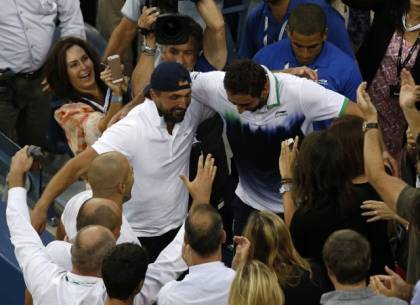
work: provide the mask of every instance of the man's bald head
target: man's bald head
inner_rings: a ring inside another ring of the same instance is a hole
[[[81,207],[77,216],[76,223],[77,232],[85,227],[91,225],[98,225],[103,226],[113,232],[114,235],[118,238],[122,221],[122,211],[114,201],[108,199],[102,198],[91,198],[84,203]]]
[[[119,192],[117,188],[119,184],[124,185],[126,184],[132,174],[132,170],[128,160],[125,156],[118,152],[109,152],[97,156],[90,165],[87,175],[88,181],[95,197],[106,197],[112,196],[115,192]],[[131,188],[127,191],[129,195],[131,192],[132,183],[126,187]]]
[[[83,275],[91,275],[100,274],[103,259],[115,246],[115,238],[111,231],[103,226],[96,225],[92,225],[82,228],[77,234],[71,249],[73,270]]]

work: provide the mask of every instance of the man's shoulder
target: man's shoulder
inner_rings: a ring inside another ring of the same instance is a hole
[[[265,59],[267,57],[265,56],[270,56],[274,54],[279,55],[281,55],[278,53],[283,53],[281,54],[283,57],[288,54],[286,54],[287,47],[290,45],[290,40],[286,39],[283,39],[279,41],[269,45],[259,50],[254,57],[254,59],[260,60],[260,61]]]
[[[88,199],[92,197],[92,191],[90,190],[85,190],[75,195],[71,198],[70,198],[66,204],[65,209],[65,211],[71,209],[80,209],[81,205]]]
[[[325,50],[323,50],[323,53],[325,53],[325,57],[329,57],[330,62],[337,63],[339,63],[347,65],[356,65],[356,61],[346,53],[342,50],[327,40],[325,43]]]
[[[256,21],[264,17],[266,9],[266,5],[265,3],[261,3],[257,5],[251,10],[251,11],[248,16],[248,22],[255,21]]]

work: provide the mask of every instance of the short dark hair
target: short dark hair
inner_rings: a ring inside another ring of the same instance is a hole
[[[318,33],[323,33],[327,30],[327,25],[326,16],[322,8],[318,5],[310,3],[306,3],[297,6],[292,12],[289,17],[288,22],[288,28],[290,32],[296,32],[302,35],[312,35]]]
[[[89,225],[99,225],[103,226],[107,228],[111,231],[114,231],[119,225],[120,227],[120,222],[118,217],[115,213],[109,206],[103,205],[99,206],[93,211],[88,212],[86,207],[91,199],[98,199],[96,198],[91,198],[84,203],[79,210],[78,214],[76,218],[76,228],[78,232],[83,228]]]
[[[251,60],[247,59],[243,59],[239,60],[234,60],[231,64],[227,66],[225,75],[224,80],[224,86],[226,90],[234,94],[247,94],[253,97],[260,97],[265,84],[268,80],[267,77],[266,72],[263,67],[255,63]]]
[[[71,84],[68,76],[67,69],[66,56],[67,50],[76,45],[84,50],[93,63],[96,82],[102,91],[106,91],[106,85],[100,80],[100,60],[97,53],[90,44],[80,38],[74,37],[66,37],[57,41],[51,50],[44,66],[44,73],[51,88],[58,97],[64,99],[71,99],[84,94],[77,91]]]
[[[351,230],[340,230],[331,234],[325,243],[323,249],[323,257],[325,265],[334,276],[340,284],[354,284],[359,283],[365,280],[367,276],[371,261],[371,252],[369,242],[360,234]]]
[[[200,204],[193,209],[188,216],[185,222],[185,239],[193,250],[203,257],[209,256],[219,249],[223,232],[222,220],[215,208],[207,204]]]
[[[121,300],[126,300],[133,295],[140,282],[144,280],[148,264],[148,257],[145,249],[138,245],[131,243],[123,243],[116,246],[104,259],[102,265],[102,277],[109,297]]]
[[[363,155],[364,139],[362,128],[364,120],[358,116],[350,115],[343,115],[333,121],[329,129],[329,133],[339,141],[343,147],[346,164],[352,164],[347,168],[352,179],[353,178],[364,174],[364,159]]]

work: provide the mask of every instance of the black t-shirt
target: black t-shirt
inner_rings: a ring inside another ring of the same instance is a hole
[[[351,204],[344,213],[336,201],[328,205],[314,209],[308,209],[303,205],[297,209],[291,221],[290,230],[294,244],[298,252],[305,258],[311,258],[320,264],[323,264],[322,257],[322,249],[326,240],[334,231],[342,229],[349,229],[357,231],[366,237],[371,244],[372,250],[372,264],[370,274],[384,273],[383,265],[392,266],[393,262],[391,251],[388,241],[386,226],[386,222],[382,221],[368,225],[365,218],[361,214],[360,206],[364,200],[381,200],[370,184],[366,183],[351,186]]]

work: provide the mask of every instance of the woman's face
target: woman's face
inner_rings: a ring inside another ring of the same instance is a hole
[[[82,92],[91,89],[95,87],[95,79],[94,66],[92,61],[83,48],[77,45],[74,45],[67,50],[66,55],[66,63],[69,80],[74,89]]]

